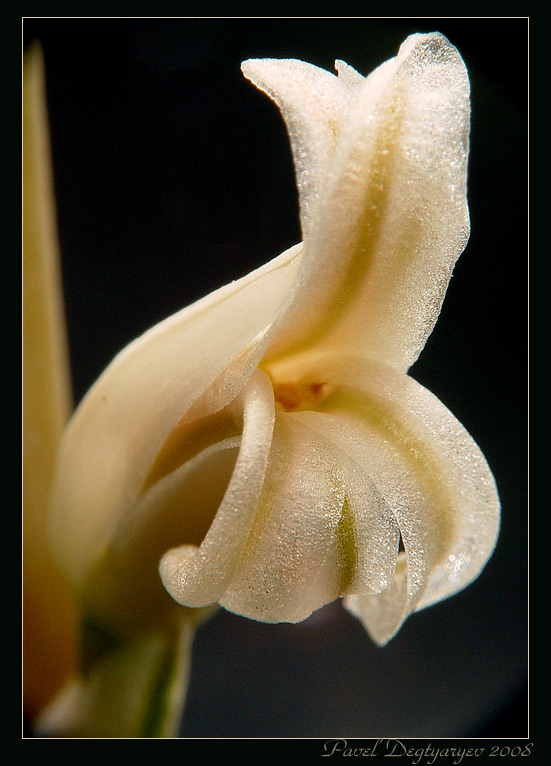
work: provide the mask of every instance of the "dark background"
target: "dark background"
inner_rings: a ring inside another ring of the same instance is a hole
[[[469,187],[472,233],[468,247],[458,262],[439,322],[412,374],[445,402],[481,446],[495,474],[502,501],[502,531],[495,554],[476,583],[449,600],[411,617],[387,648],[375,648],[356,620],[335,603],[300,625],[264,625],[221,611],[198,631],[187,707],[181,731],[183,737],[520,737],[528,737],[526,690],[527,660],[527,54],[528,21],[519,18],[28,18],[23,21],[24,42],[40,37],[45,54],[67,316],[76,403],[117,351],[153,324],[214,289],[266,262],[300,239],[292,163],[284,125],[275,106],[240,75],[240,61],[254,57],[294,57],[332,70],[335,57],[343,59],[365,74],[396,53],[401,42],[412,32],[441,31],[460,49],[471,75],[473,109]]]

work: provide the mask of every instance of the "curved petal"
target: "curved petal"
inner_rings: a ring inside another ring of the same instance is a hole
[[[87,619],[119,638],[126,638],[137,632],[161,625],[175,609],[180,610],[163,585],[158,573],[159,563],[165,553],[175,546],[196,546],[204,538],[223,498],[234,469],[241,441],[238,422],[231,424],[232,414],[223,410],[217,417],[219,427],[211,433],[212,442],[192,456],[182,454],[184,462],[144,491],[137,501],[132,513],[121,522],[98,555],[94,564],[80,588],[81,605]],[[234,430],[236,435],[223,435]]]
[[[274,424],[274,403],[272,386],[267,376],[262,371],[257,371],[238,399],[229,408],[231,414],[243,407],[243,419],[239,453],[225,493],[211,525],[200,544],[175,547],[165,553],[160,564],[161,579],[167,590],[177,602],[190,607],[208,606],[220,600],[235,572],[250,535],[266,472]],[[204,473],[203,480],[209,490],[215,475]]]
[[[341,123],[353,100],[353,96],[347,84],[329,72],[299,60],[260,59],[242,62],[242,70],[246,77],[275,101],[281,110],[289,133],[295,166],[299,195],[300,211],[303,239],[309,233],[312,223],[312,217],[325,181],[329,159],[334,151]]]
[[[250,530],[251,518],[261,490],[274,422],[274,403],[271,383],[264,373],[257,370],[234,401],[218,413],[179,425],[171,435],[151,471],[131,512],[119,520],[103,553],[97,560],[81,590],[86,612],[105,628],[124,636],[163,622],[185,589],[188,606],[209,605],[218,601]],[[218,552],[213,541],[223,540],[224,544]],[[161,559],[162,582],[158,572]]]
[[[339,555],[338,530],[345,501],[345,485],[340,466],[332,459],[329,451],[320,441],[307,434],[285,413],[278,413],[265,485],[256,512],[254,525],[245,551],[233,580],[221,601],[223,606],[233,612],[254,619],[267,622],[297,622],[303,620],[316,609],[339,596],[338,586]]]
[[[387,587],[393,576],[398,548],[399,533],[393,517],[361,467],[324,435],[322,422],[319,430],[311,425],[311,417],[322,421],[328,417],[314,413],[278,413],[272,438],[272,424],[264,405],[253,398],[247,401],[240,450],[228,488],[208,532],[200,546],[185,545],[167,552],[161,561],[160,570],[164,585],[176,601],[187,607],[205,606],[215,602],[236,613],[265,622],[300,621],[325,604],[347,593],[381,592]],[[202,482],[211,484],[206,474]]]
[[[376,642],[384,643],[393,635],[410,612],[452,595],[477,577],[493,550],[499,527],[499,502],[493,477],[480,450],[461,425],[438,399],[412,379],[385,365],[356,358],[331,357],[320,360],[303,371],[303,380],[316,380],[324,386],[324,394],[316,408],[317,412],[330,416],[323,424],[324,434],[355,459],[372,481],[394,515],[400,529],[406,554],[404,563],[398,562],[394,583],[380,596],[365,594],[355,595],[352,602]]]
[[[469,126],[469,82],[464,63],[455,49],[441,34],[413,35],[401,47],[398,56],[380,67],[361,84],[350,88],[356,98],[343,120],[307,237],[292,302],[269,349],[270,358],[316,350],[357,352],[405,371],[416,360],[438,316],[455,261],[468,241],[469,224],[466,197],[466,178]],[[348,72],[344,79],[355,80]]]
[[[223,288],[162,322],[126,348],[117,356],[85,397],[66,430],[59,454],[52,496],[52,543],[62,566],[68,571],[75,583],[81,583],[123,519],[133,511],[142,489],[172,433],[179,423],[220,410],[237,395],[251,375],[261,357],[273,324],[295,278],[301,248],[295,247],[246,277]]]
[[[374,593],[385,588],[393,573],[398,547],[398,535],[382,499],[367,476],[321,432],[314,429],[306,416],[316,413],[290,413],[278,412],[266,479],[250,538],[235,575],[220,603],[229,610],[250,618],[267,622],[297,622],[306,618],[315,610],[346,593],[360,591]]]

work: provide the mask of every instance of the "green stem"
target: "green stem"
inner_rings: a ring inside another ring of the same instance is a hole
[[[97,654],[82,677],[69,683],[41,716],[37,724],[37,736],[72,738],[169,738],[177,736],[188,684],[193,640],[198,621],[185,616],[178,624],[170,624],[164,628],[144,633],[126,641],[103,643],[104,649]],[[97,648],[98,631],[89,625],[84,630]]]

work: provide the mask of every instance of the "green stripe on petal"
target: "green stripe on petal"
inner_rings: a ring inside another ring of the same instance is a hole
[[[412,379],[385,365],[353,357],[336,356],[322,358],[295,372],[300,385],[306,387],[312,382],[323,383],[325,394],[317,404],[315,412],[297,412],[292,416],[304,420],[358,465],[385,501],[387,512],[398,523],[405,547],[407,570],[398,562],[393,584],[383,587],[380,597],[368,592],[360,593],[361,577],[356,577],[354,603],[365,605],[363,620],[376,641],[383,643],[390,638],[410,612],[452,595],[477,577],[493,551],[499,527],[499,502],[493,477],[480,450],[465,430],[439,400]],[[362,532],[356,531],[356,546],[359,553],[370,543],[369,526]],[[357,478],[347,483],[348,496],[353,491]],[[397,555],[397,542],[394,537],[394,550]]]
[[[341,572],[339,591],[342,594],[347,593],[355,579],[357,566],[357,545],[355,537],[353,513],[348,499],[345,495],[342,511],[342,514],[336,530],[338,542],[340,574]]]

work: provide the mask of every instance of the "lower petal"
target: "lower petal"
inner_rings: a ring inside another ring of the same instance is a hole
[[[324,433],[323,422],[328,417],[314,413],[277,413],[273,433],[263,426],[258,412],[251,411],[245,418],[239,455],[228,488],[204,541],[198,546],[186,545],[170,551],[163,557],[160,570],[165,587],[181,605],[202,606],[216,601],[229,610],[250,618],[267,622],[299,622],[320,607],[349,592],[375,593],[384,590],[392,579],[398,548],[399,533],[394,519],[363,470]]]
[[[307,618],[314,610],[339,596],[339,572],[340,568],[339,529],[346,498],[345,482],[338,466],[321,440],[307,432],[286,413],[277,413],[268,471],[256,512],[253,527],[235,575],[220,603],[231,611],[263,622],[297,622]]]
[[[398,548],[398,531],[382,499],[362,470],[325,435],[322,421],[317,429],[312,423],[312,415],[316,420],[316,413],[290,413],[278,412],[268,470],[251,535],[235,576],[220,603],[231,611],[265,622],[299,622],[320,607],[349,592],[379,592],[385,588],[392,576]]]
[[[499,527],[499,502],[493,477],[479,448],[461,425],[440,401],[411,378],[384,365],[353,357],[324,357],[301,372],[304,378],[322,385],[326,393],[311,415],[325,414],[324,433],[363,468],[390,509],[399,527],[405,551],[404,563],[399,558],[392,583],[387,591],[380,595],[358,592],[347,602],[360,617],[375,640],[383,644],[396,632],[409,613],[456,593],[477,577],[493,551]]]
[[[131,512],[120,520],[80,590],[84,611],[106,629],[122,637],[163,624],[174,611],[181,609],[175,602],[191,607],[201,607],[218,602],[235,567],[248,536],[262,483],[273,429],[274,407],[272,386],[265,373],[257,370],[235,401],[218,413],[180,426],[161,452]]]
[[[170,550],[161,558],[160,571],[163,584],[173,598],[180,604],[191,607],[199,607],[219,602],[235,572],[251,532],[259,499],[264,483],[274,424],[274,408],[273,391],[268,377],[261,371],[257,371],[236,401],[230,407],[236,414],[242,409],[243,430],[238,454],[233,471],[222,500],[210,527],[199,545],[187,544]],[[203,480],[208,490],[217,476],[205,473]]]

